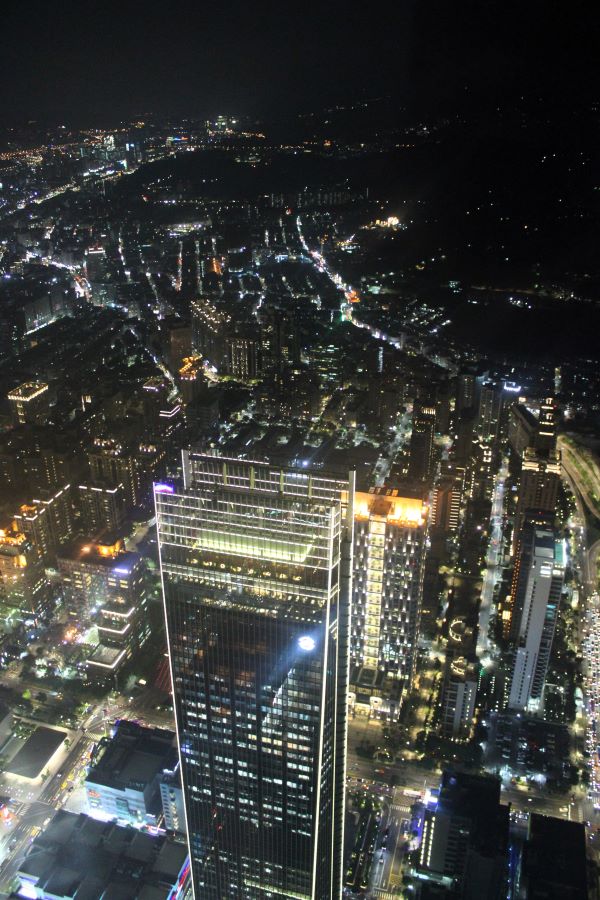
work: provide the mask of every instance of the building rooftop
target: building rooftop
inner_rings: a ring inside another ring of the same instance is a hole
[[[60,550],[59,559],[75,561],[94,566],[101,566],[112,569],[119,574],[129,574],[132,569],[138,565],[141,559],[140,555],[134,552],[123,550],[123,542],[119,539],[110,539],[100,542],[78,538]]]
[[[496,854],[508,840],[509,812],[508,807],[500,805],[500,780],[491,776],[480,776],[447,771],[443,774],[437,812],[468,821],[471,844],[485,854]]]
[[[187,847],[162,835],[151,835],[132,828],[94,820],[83,814],[77,814],[59,810],[47,827],[32,843],[17,875],[24,881],[35,884],[40,896],[55,896],[71,900],[96,900],[100,897],[113,900],[167,900],[186,865]],[[15,892],[15,898],[23,895]]]
[[[66,732],[44,727],[37,727],[24,744],[9,763],[5,764],[5,771],[11,774],[30,779],[34,779],[38,777],[56,751],[63,742],[67,736]]]
[[[529,838],[524,847],[522,865],[522,884],[527,885],[527,897],[535,900],[588,900],[585,827],[583,824],[544,816],[537,814],[531,814]]]
[[[391,524],[403,525],[417,527],[424,524],[426,516],[426,506],[421,499],[399,496],[398,491],[384,491],[380,490],[376,492],[357,492],[355,496],[355,514],[357,518],[367,518],[372,515],[384,518]]]
[[[23,402],[27,402],[42,394],[49,389],[47,383],[33,381],[35,382],[26,382],[20,385],[7,394],[9,400],[17,400]]]
[[[126,653],[126,648],[120,647],[114,647],[99,643],[94,650],[86,660],[87,665],[97,666],[106,669],[116,669],[118,665],[122,660]]]
[[[165,768],[171,767],[176,752],[174,746],[175,736],[174,732],[163,729],[143,727],[127,721],[120,721],[112,739],[102,741],[93,761],[86,779],[86,784],[104,785],[118,789],[132,788],[142,790]]]

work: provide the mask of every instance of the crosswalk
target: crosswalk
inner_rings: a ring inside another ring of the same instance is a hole
[[[380,898],[380,900],[398,900],[400,895],[398,892],[394,892],[378,888],[374,888],[370,893],[373,898]]]
[[[410,812],[410,807],[406,805],[398,804],[392,804],[390,808],[392,811],[407,814]]]

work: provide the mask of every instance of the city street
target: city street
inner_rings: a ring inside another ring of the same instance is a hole
[[[133,700],[119,696],[115,699],[105,699],[98,702],[88,714],[78,731],[68,731],[73,742],[64,755],[58,758],[54,766],[55,772],[44,782],[39,784],[15,778],[5,774],[2,790],[12,798],[9,823],[3,825],[5,832],[0,839],[0,890],[6,890],[14,877],[31,841],[46,819],[62,806],[76,812],[86,811],[85,794],[83,782],[93,746],[107,734],[112,723],[119,718],[142,720],[149,726],[174,729],[173,717],[167,712],[158,712],[155,708],[157,701],[156,691],[150,689]]]
[[[490,541],[486,561],[486,570],[484,574],[479,615],[477,647],[477,654],[482,663],[490,651],[490,644],[488,635],[490,618],[495,609],[494,602],[494,590],[502,575],[503,543],[503,522],[505,482],[508,474],[508,460],[504,458],[500,469],[495,479],[495,483],[490,520]]]

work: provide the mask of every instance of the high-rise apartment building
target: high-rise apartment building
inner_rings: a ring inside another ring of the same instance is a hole
[[[96,482],[103,482],[114,486],[123,484],[128,505],[132,507],[138,503],[140,491],[138,464],[132,450],[116,440],[109,438],[96,438],[87,453],[92,479]]]
[[[232,900],[293,897],[320,900],[341,897],[344,803],[354,482],[307,471],[184,451],[182,483],[154,485],[161,568],[192,873],[197,900]]]
[[[11,405],[13,420],[16,425],[42,423],[46,420],[49,410],[49,385],[42,382],[26,382],[8,393],[8,399]]]
[[[167,343],[166,352],[168,361],[172,370],[177,371],[182,364],[183,359],[190,356],[192,352],[192,332],[191,323],[179,320],[174,320],[170,326],[167,333]]]
[[[86,542],[79,539],[62,551],[58,559],[64,601],[67,612],[76,622],[84,626],[95,623],[99,640],[87,660],[90,673],[98,677],[112,676],[149,637],[149,625],[147,613],[147,577],[145,560],[139,554],[123,551],[121,540],[112,545]]]
[[[260,336],[256,328],[240,327],[236,332],[230,336],[227,342],[227,370],[233,377],[243,381],[256,379],[261,372],[261,347]]]
[[[424,568],[427,508],[421,499],[400,497],[397,491],[379,491],[371,493],[357,493],[355,499],[354,556],[351,651],[352,665],[350,701],[356,711],[396,717],[399,712],[403,696],[410,689],[416,665]]]
[[[34,544],[38,551],[39,556],[46,562],[54,562],[57,549],[64,543],[71,539],[74,527],[70,485],[66,484],[58,490],[50,491],[42,491],[38,497],[33,499],[31,503],[22,505],[15,517],[15,521],[19,530]]]
[[[229,330],[231,321],[229,314],[215,304],[214,300],[203,297],[199,297],[191,303],[192,323],[192,346],[193,350],[209,360],[211,364],[220,368],[225,358],[225,350],[226,344],[225,337]]]
[[[563,582],[564,566],[561,543],[557,541],[553,531],[532,524],[528,525],[522,539],[520,557],[516,572],[511,622],[511,637],[515,645],[512,674],[509,691],[508,705],[511,709],[535,712],[541,708],[546,674],[552,645]]]
[[[101,483],[79,484],[77,495],[83,529],[86,536],[96,536],[104,531],[119,533],[125,522],[127,511],[127,503],[124,487],[122,483],[114,485],[100,482]]]
[[[51,592],[45,576],[45,571],[37,549],[24,534],[15,530],[9,531],[0,530],[0,613],[4,619],[14,619],[29,622],[36,622],[49,611]]]
[[[192,403],[202,392],[205,388],[206,382],[204,375],[203,363],[201,357],[193,354],[182,359],[179,367],[178,378],[179,387],[182,397],[183,404],[187,406]]]

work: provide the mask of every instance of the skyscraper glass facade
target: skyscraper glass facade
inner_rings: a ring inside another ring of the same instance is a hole
[[[165,606],[194,887],[197,898],[332,898],[341,896],[352,539],[353,482],[260,463],[183,452],[183,484],[154,486]]]

